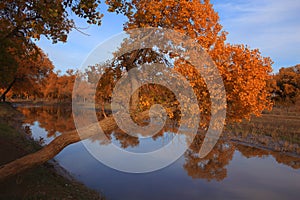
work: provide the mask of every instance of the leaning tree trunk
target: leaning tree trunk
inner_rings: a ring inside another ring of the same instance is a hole
[[[1,166],[0,169],[0,181],[24,171],[35,166],[42,164],[46,162],[54,157],[67,146],[80,141],[91,137],[97,134],[98,123],[95,123],[88,126],[83,129],[84,133],[79,136],[76,130],[66,133],[61,135],[56,138],[50,143],[37,152],[27,155],[9,163]],[[111,116],[100,121],[99,124],[104,132],[109,132],[118,127],[113,117]],[[147,111],[146,111],[139,114],[136,118],[137,121],[141,121],[145,119],[149,116]]]
[[[6,100],[6,95],[10,90],[16,81],[16,78],[14,78],[14,79],[9,85],[2,95],[1,94],[0,101],[3,100],[4,103]]]

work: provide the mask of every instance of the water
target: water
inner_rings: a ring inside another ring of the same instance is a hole
[[[69,172],[77,179],[89,187],[95,189],[103,194],[109,199],[146,199],[251,199],[298,199],[300,194],[300,160],[297,155],[293,156],[278,152],[274,152],[224,140],[219,140],[212,152],[205,159],[200,159],[197,155],[199,146],[195,143],[186,151],[184,155],[171,165],[155,172],[140,174],[133,174],[121,172],[110,168],[104,165],[91,156],[81,142],[71,145],[67,147],[55,157],[59,164]],[[75,128],[72,119],[71,107],[49,106],[42,106],[38,107],[17,107],[25,116],[24,125],[30,128],[32,137],[44,144],[47,144],[57,136]],[[173,137],[176,127],[166,129],[155,141],[151,138],[141,142],[137,138],[125,136],[120,130],[116,130],[110,134],[112,141],[121,148],[135,152],[146,152],[160,147],[168,142]],[[97,139],[86,141],[101,145]]]

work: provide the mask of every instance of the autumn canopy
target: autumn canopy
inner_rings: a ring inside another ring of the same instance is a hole
[[[270,94],[267,88],[267,81],[270,77],[272,61],[268,58],[261,56],[259,50],[250,48],[241,44],[234,45],[226,43],[226,32],[222,31],[222,27],[219,23],[218,13],[214,11],[213,6],[208,0],[203,1],[165,0],[157,1],[143,0],[123,1],[107,0],[108,11],[124,14],[128,18],[128,22],[124,26],[124,30],[129,30],[133,28],[154,27],[172,29],[190,37],[205,49],[216,65],[223,79],[226,90],[228,108],[227,113],[228,120],[238,121],[244,118],[248,118],[253,114],[258,115],[265,109],[270,108],[271,103],[269,99]],[[1,13],[1,28],[0,32],[1,48],[0,66],[1,74],[0,88],[3,100],[11,88],[11,95],[20,95],[37,98],[66,100],[71,98],[71,91],[75,76],[75,72],[71,71],[66,75],[60,76],[59,73],[54,73],[52,63],[34,43],[34,40],[44,36],[56,43],[60,41],[66,42],[68,33],[73,29],[78,29],[70,16],[72,12],[80,17],[86,19],[87,23],[101,25],[102,14],[97,10],[101,1],[91,0],[72,1],[74,0],[54,1],[13,1],[7,0],[0,3]],[[123,71],[127,71],[144,63],[161,62],[167,57],[173,59],[173,68],[184,76],[190,83],[198,99],[201,113],[209,116],[210,98],[204,79],[195,70],[193,66],[180,57],[176,57],[173,52],[157,52],[153,49],[141,49],[116,58],[112,62],[106,65],[106,70],[99,69],[100,65],[96,66],[91,66],[84,76],[89,76],[93,73],[107,73],[100,81],[97,94],[99,103],[103,105],[110,100],[113,87]],[[166,99],[156,99],[160,96],[167,96],[167,102],[174,104],[175,100],[171,92],[154,85],[150,85],[141,89],[137,97],[139,101],[138,109],[143,110],[147,109],[154,103],[163,103]],[[176,113],[170,114],[170,116],[176,115]]]

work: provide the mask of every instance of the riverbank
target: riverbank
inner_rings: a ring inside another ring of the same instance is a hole
[[[0,199],[102,199],[97,192],[87,188],[82,184],[75,181],[61,168],[54,162],[49,162],[45,164],[34,168],[0,182]],[[41,148],[37,143],[29,139],[21,125],[22,115],[7,103],[0,103],[0,155],[1,153],[0,161],[0,165],[7,163],[25,155],[36,151]]]
[[[252,117],[250,121],[244,120],[240,123],[236,123],[232,124],[226,126],[226,137],[231,140],[236,142],[250,145],[258,148],[272,150],[270,151],[285,153],[296,157],[300,157],[300,107],[293,106],[288,109],[291,110],[287,112],[285,108],[274,107],[272,111],[266,111],[259,117]]]

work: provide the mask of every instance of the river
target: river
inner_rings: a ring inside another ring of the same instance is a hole
[[[92,156],[81,142],[70,145],[58,154],[54,159],[76,179],[83,183],[88,187],[100,192],[108,199],[118,200],[163,199],[257,199],[299,199],[300,193],[300,157],[296,155],[290,155],[283,152],[276,152],[263,148],[259,148],[239,142],[224,139],[219,141],[209,155],[202,159],[197,156],[198,144],[193,143],[183,155],[172,164],[155,172],[136,174],[121,172],[108,167],[97,160]],[[24,114],[24,126],[29,134],[43,145],[48,144],[56,137],[75,128],[72,116],[72,108],[67,106],[23,106],[19,105],[18,109]],[[123,149],[134,152],[146,152],[168,143],[176,131],[176,127],[171,126],[162,131],[159,136],[142,140],[125,134],[119,130],[115,130],[109,134],[111,142]],[[105,145],[95,138],[84,141],[99,145]]]

